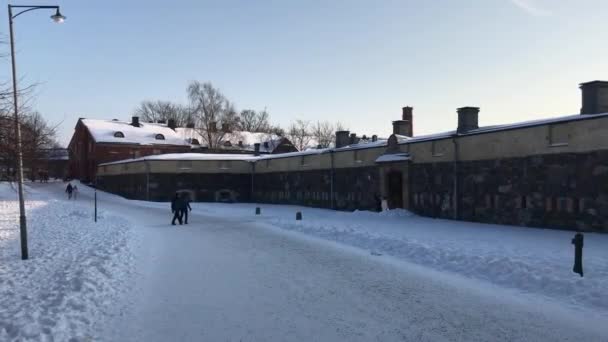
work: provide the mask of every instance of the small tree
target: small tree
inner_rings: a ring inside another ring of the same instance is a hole
[[[271,126],[269,122],[269,115],[266,109],[257,112],[254,110],[248,109],[240,112],[239,119],[239,126],[240,130],[244,131],[255,132],[269,132]]]
[[[298,150],[302,151],[306,149],[309,145],[312,139],[311,127],[310,122],[301,120],[299,119],[289,125],[286,133],[287,137],[293,144]]]
[[[238,116],[232,103],[216,88],[210,83],[201,83],[193,80],[187,88],[190,105],[196,129],[210,149],[218,147],[223,139],[227,131],[221,128],[225,126],[233,130],[239,124]]]
[[[133,115],[139,117],[142,122],[154,122],[162,120],[167,122],[171,119],[175,120],[176,125],[181,128],[192,121],[192,116],[191,111],[187,107],[167,101],[162,101],[158,100],[156,101],[142,101],[139,106],[139,107],[134,110]]]
[[[327,121],[322,122],[318,121],[312,126],[312,135],[316,140],[318,144],[321,148],[326,148],[330,146],[335,139],[335,133],[334,129],[335,126],[331,123]]]

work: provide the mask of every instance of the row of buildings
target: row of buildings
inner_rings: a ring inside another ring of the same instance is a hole
[[[193,125],[178,128],[173,120],[157,122],[140,122],[139,117],[133,116],[131,122],[116,120],[105,120],[80,118],[76,124],[74,133],[68,146],[70,160],[69,169],[69,176],[88,183],[94,183],[99,164],[120,160],[132,159],[146,156],[173,153],[273,154],[292,152],[298,151],[287,138],[267,133],[232,131],[224,125],[221,130],[211,132],[213,141],[219,146],[210,147],[205,143],[200,130],[195,129]]]
[[[404,106],[401,119],[393,122],[393,134],[387,139],[359,139],[346,131],[336,132],[335,146],[330,148],[278,154],[258,155],[184,153],[190,146],[174,153],[159,153],[146,156],[125,155],[125,159],[100,164],[95,167],[97,187],[129,198],[156,201],[167,201],[175,191],[187,192],[196,201],[236,201],[295,204],[344,210],[375,210],[382,198],[386,198],[391,208],[404,208],[425,216],[482,222],[566,229],[608,232],[608,82],[595,81],[581,84],[583,104],[579,114],[498,126],[478,127],[480,109],[476,107],[457,108],[458,126],[452,131],[420,136],[413,133],[413,108]]]

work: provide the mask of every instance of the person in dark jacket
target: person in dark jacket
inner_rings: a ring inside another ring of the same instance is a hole
[[[68,199],[71,199],[72,197],[73,188],[71,184],[72,183],[68,183],[68,184],[65,191],[68,195]]]
[[[181,208],[182,206],[182,202],[180,198],[179,193],[176,192],[171,202],[171,209],[173,214],[172,225],[176,225],[175,220],[177,219],[180,225],[182,225],[182,212]]]
[[[190,199],[188,195],[189,194],[183,193],[181,199],[181,211],[182,211],[180,216],[182,216],[184,220],[184,224],[188,224],[188,211],[191,211],[192,209],[190,205]]]

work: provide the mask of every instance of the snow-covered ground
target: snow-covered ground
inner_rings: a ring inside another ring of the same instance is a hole
[[[79,185],[81,195],[77,201],[67,201],[63,193],[64,183],[31,184],[27,194],[31,260],[20,261],[16,194],[5,186],[0,193],[0,341],[36,340],[175,341],[300,341],[305,340],[350,341],[608,341],[608,305],[601,286],[607,284],[607,235],[586,234],[584,258],[585,278],[572,273],[572,232],[488,225],[421,218],[405,211],[349,213],[293,206],[261,205],[263,215],[255,216],[255,204],[194,203],[189,226],[170,226],[169,204],[128,200],[98,191],[100,218],[96,225],[92,220],[92,189]],[[295,221],[296,211],[303,212],[303,221]]]
[[[19,233],[19,211],[16,192],[5,182],[0,182],[0,341],[48,341],[95,340],[99,324],[116,303],[125,287],[124,282],[131,272],[132,260],[128,247],[129,223],[125,220],[101,210],[99,222],[93,222],[93,211],[90,205],[74,201],[52,198],[26,186],[26,207],[28,228],[29,260],[21,261]]]
[[[570,306],[594,308],[608,315],[608,234],[586,233],[583,257],[584,279],[572,272],[574,247],[571,243],[574,233],[566,231],[474,223],[421,217],[404,210],[395,210],[379,213],[365,211],[345,212],[288,205],[193,203],[194,210],[210,216],[253,219],[284,229],[298,232],[366,250],[373,255],[386,255],[441,271],[447,271],[470,278],[531,294],[542,296]],[[163,209],[168,208],[169,203],[154,203],[139,201],[127,201],[142,206]],[[303,213],[303,221],[294,220],[298,211]],[[261,207],[262,216],[255,216],[255,207]],[[126,201],[116,195],[116,200]]]

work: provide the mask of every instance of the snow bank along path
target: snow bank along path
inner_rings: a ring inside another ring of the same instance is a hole
[[[26,195],[30,260],[21,261],[20,251],[17,196],[7,183],[0,183],[0,341],[55,341],[96,340],[97,327],[106,317],[125,286],[124,281],[130,272],[132,258],[127,246],[129,227],[127,221],[119,217],[109,215],[102,209],[97,223],[92,222],[92,207],[87,203],[54,199],[28,187]]]

